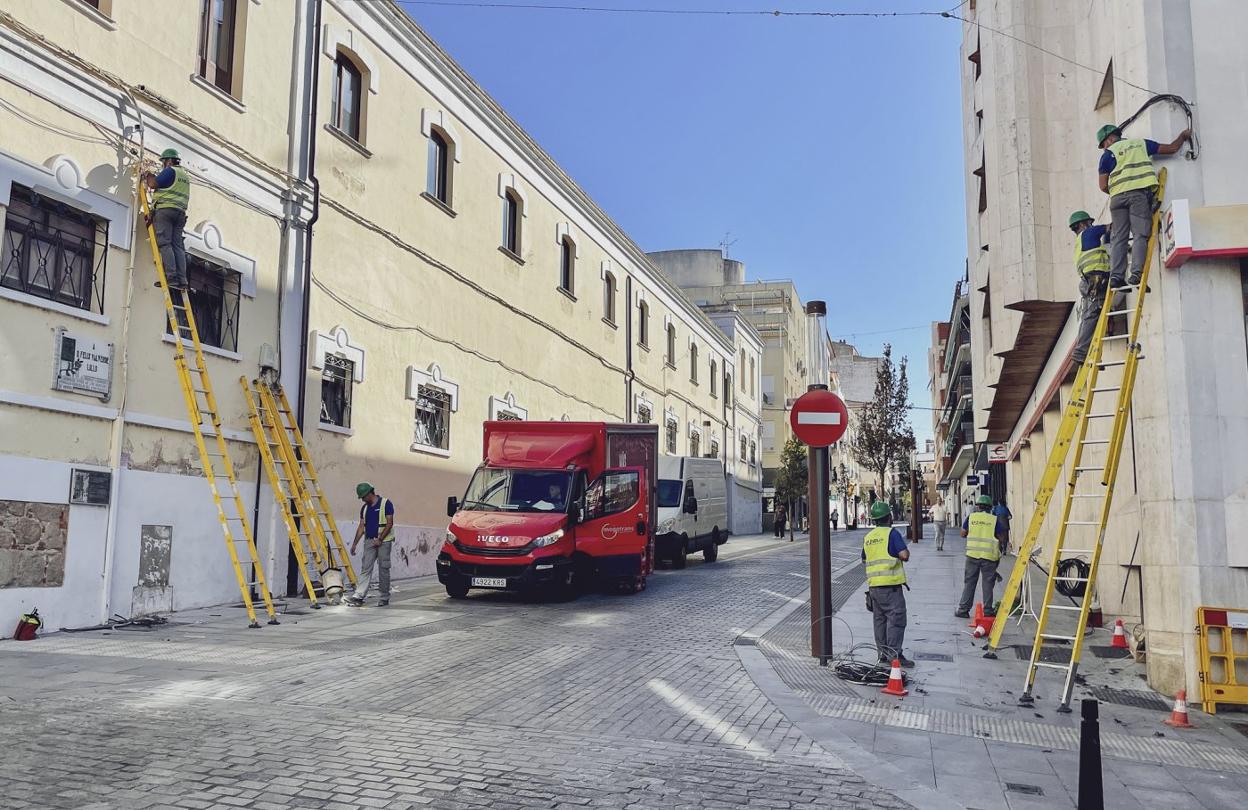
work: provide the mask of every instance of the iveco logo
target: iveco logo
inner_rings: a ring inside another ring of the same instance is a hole
[[[478,541],[487,544],[508,544],[512,542],[514,538],[510,536],[488,535],[478,535]]]

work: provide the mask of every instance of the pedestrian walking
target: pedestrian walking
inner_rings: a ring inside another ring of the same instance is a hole
[[[360,519],[351,548],[351,555],[355,554],[362,540],[366,541],[362,563],[355,593],[346,600],[349,605],[363,606],[371,585],[373,569],[376,565],[379,590],[379,606],[387,606],[390,600],[391,551],[393,547],[394,507],[391,501],[378,495],[371,483],[363,482],[356,486],[357,497],[363,501],[360,512]]]
[[[944,505],[943,500],[939,500],[932,509],[931,514],[935,532],[936,550],[943,551],[944,547],[945,534],[947,523],[947,511]]]
[[[903,588],[907,587],[903,563],[909,559],[910,553],[901,534],[891,527],[891,509],[886,502],[875,502],[870,509],[870,517],[876,526],[864,536],[862,558],[866,569],[869,605],[873,615],[873,627],[879,662],[886,663],[896,659],[902,667],[913,667],[914,662],[903,655],[904,634],[907,621],[907,609]]]
[[[839,513],[837,509],[833,507],[830,517],[831,522],[833,531],[836,531],[838,527],[839,517]]]
[[[1070,214],[1069,227],[1075,235],[1074,260],[1076,270],[1079,275],[1080,309],[1079,329],[1071,362],[1077,367],[1084,363],[1098,321],[1108,286],[1110,267],[1109,253],[1105,244],[1111,229],[1107,225],[1096,225],[1090,214],[1081,209]]]
[[[1152,164],[1152,156],[1175,154],[1191,137],[1191,129],[1185,129],[1169,145],[1146,139],[1123,139],[1121,130],[1113,124],[1106,124],[1097,131],[1097,142],[1103,151],[1098,168],[1100,189],[1110,196],[1111,229],[1110,272],[1110,288],[1117,288],[1126,285],[1139,285],[1151,230],[1158,179]],[[1130,264],[1128,277],[1128,240],[1130,240]]]
[[[1003,535],[1000,541],[1000,549],[1002,554],[1005,554],[1009,548],[1010,530],[1011,526],[1012,514],[1002,498],[996,501],[992,510],[992,514],[998,518],[998,527],[1004,526]]]
[[[973,513],[964,521],[961,536],[967,539],[963,592],[955,616],[961,618],[969,618],[969,612],[974,598],[977,578],[982,582],[982,599],[986,616],[995,614],[993,595],[1001,551],[1000,542],[1005,535],[1000,519],[991,513],[994,501],[987,495],[981,495],[977,500],[978,511]]]
[[[778,538],[783,536],[785,531],[785,525],[787,521],[787,513],[782,503],[777,500],[773,514],[773,522],[774,536]]]
[[[161,153],[162,170],[156,174],[145,172],[142,178],[147,187],[153,191],[152,210],[147,223],[154,227],[157,244],[167,280],[171,289],[185,290],[188,286],[187,262],[184,244],[184,232],[187,220],[190,190],[189,174],[180,166],[180,156],[177,150],[170,148]],[[155,286],[161,286],[158,279]]]

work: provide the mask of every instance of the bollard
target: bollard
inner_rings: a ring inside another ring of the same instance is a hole
[[[1100,738],[1099,733],[1099,702],[1094,699],[1082,699],[1081,704],[1081,726],[1079,758],[1078,810],[1104,810]]]

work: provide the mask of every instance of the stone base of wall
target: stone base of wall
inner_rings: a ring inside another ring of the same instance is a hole
[[[18,501],[0,500],[0,588],[35,587],[60,587],[64,581],[69,505]]]

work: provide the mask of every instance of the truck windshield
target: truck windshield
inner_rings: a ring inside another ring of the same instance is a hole
[[[657,495],[659,507],[677,507],[681,505],[681,494],[683,481],[679,480],[672,480],[660,479],[657,483]]]
[[[476,511],[555,512],[566,512],[571,480],[570,473],[563,471],[551,471],[481,467],[475,473],[466,491],[463,508]]]

